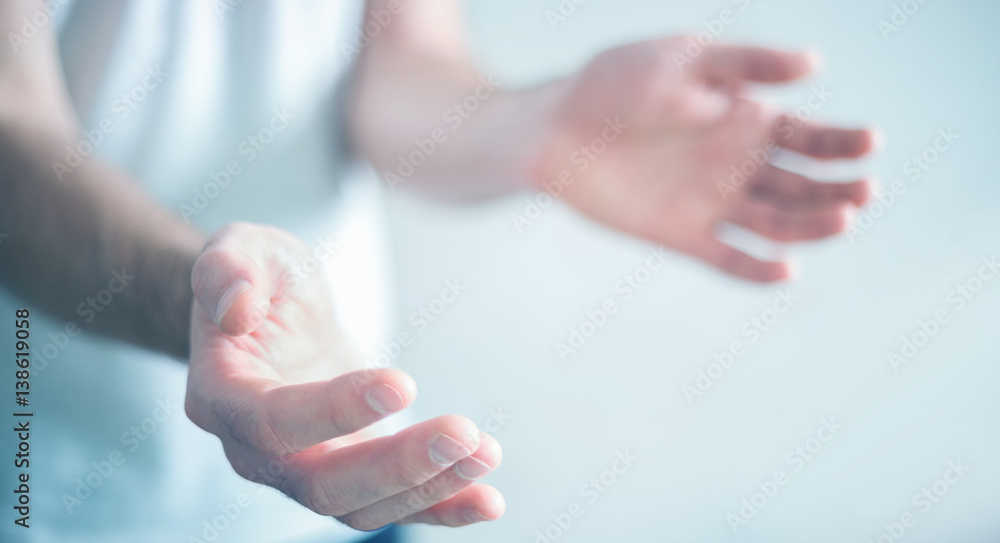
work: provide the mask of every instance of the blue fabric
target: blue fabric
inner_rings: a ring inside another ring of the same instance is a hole
[[[404,540],[402,529],[396,526],[391,526],[374,535],[372,538],[363,540],[363,543],[402,543]]]

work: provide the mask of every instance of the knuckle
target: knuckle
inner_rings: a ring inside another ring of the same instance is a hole
[[[263,451],[269,454],[277,456],[282,456],[296,451],[293,447],[279,436],[274,427],[265,417],[258,417],[256,422],[250,424],[251,435],[250,436],[251,442]]]
[[[322,515],[336,517],[349,516],[350,511],[346,505],[344,498],[340,493],[331,493],[330,485],[322,478],[314,478],[308,485],[308,489],[304,496],[305,505],[310,509],[317,513]]]
[[[350,407],[341,399],[335,399],[335,401],[331,401],[327,411],[330,422],[333,426],[332,430],[338,435],[343,435],[349,433],[358,427],[355,421],[356,417],[352,415]]]
[[[392,483],[398,488],[411,488],[427,481],[430,477],[413,462],[407,460],[408,456],[404,455],[393,455],[387,466]]]
[[[294,452],[278,435],[263,413],[252,406],[258,402],[250,401],[249,405],[239,406],[225,404],[217,406],[216,411],[220,429],[227,435],[234,440],[252,448],[273,456],[281,456]]]
[[[394,512],[397,518],[402,518],[422,510],[426,509],[438,501],[444,495],[441,491],[440,485],[433,485],[434,478],[428,483],[416,488],[406,494],[394,507]]]

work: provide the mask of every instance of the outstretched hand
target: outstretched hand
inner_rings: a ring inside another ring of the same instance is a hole
[[[212,236],[195,265],[191,278],[196,301],[193,305],[189,380],[185,406],[188,415],[198,426],[218,436],[234,469],[244,478],[276,488],[318,514],[331,516],[356,529],[373,530],[391,523],[416,522],[457,526],[499,518],[504,512],[504,500],[494,488],[473,483],[500,465],[501,451],[498,443],[465,418],[449,415],[420,423],[387,437],[370,437],[360,432],[373,423],[410,405],[416,396],[415,382],[405,373],[392,369],[364,369],[336,322],[331,299],[323,276],[298,277],[287,272],[310,255],[308,249],[291,234],[269,227],[235,223]]]
[[[787,262],[762,262],[715,239],[718,223],[730,222],[780,242],[820,239],[840,233],[846,228],[850,210],[871,198],[871,182],[825,183],[778,168],[767,161],[779,147],[818,159],[857,159],[873,150],[876,135],[870,130],[847,130],[785,116],[760,103],[740,97],[746,82],[782,83],[809,75],[816,63],[813,56],[751,47],[710,46],[691,58],[684,38],[674,37],[620,47],[599,55],[581,72],[564,83],[566,90],[552,115],[553,128],[532,170],[533,181],[541,191],[558,183],[563,199],[585,214],[619,230],[677,249],[731,274],[763,283],[787,278],[791,271]],[[742,166],[750,175],[737,174]]]

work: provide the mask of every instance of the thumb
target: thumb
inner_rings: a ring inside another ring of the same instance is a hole
[[[241,336],[250,333],[263,323],[269,311],[273,281],[251,255],[235,247],[229,247],[224,241],[218,244],[210,243],[194,265],[191,279],[195,300],[224,333],[230,336]]]

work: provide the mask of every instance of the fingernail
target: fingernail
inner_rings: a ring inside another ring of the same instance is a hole
[[[448,466],[470,455],[472,451],[469,450],[459,442],[448,436],[444,435],[439,435],[432,443],[430,447],[430,455],[433,461],[443,466]]]
[[[471,522],[481,522],[490,520],[479,512],[475,507],[469,507],[465,509],[464,515],[467,520]]]
[[[367,392],[366,399],[369,405],[375,410],[381,414],[393,413],[401,410],[404,406],[403,400],[399,392],[391,386],[383,383],[372,388]]]
[[[472,457],[468,457],[458,461],[455,465],[455,469],[459,476],[468,480],[476,480],[483,477],[492,471],[490,467],[479,459]]]
[[[252,289],[252,285],[247,280],[240,280],[228,287],[220,299],[216,310],[215,319],[216,325],[220,322],[237,298],[243,293]]]

